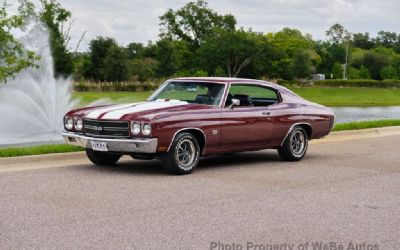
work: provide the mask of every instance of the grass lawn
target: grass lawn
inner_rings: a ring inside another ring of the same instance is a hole
[[[112,100],[112,101],[116,103],[131,102],[138,102],[146,100],[152,93],[151,91],[147,91],[145,92],[75,92],[72,94],[74,99],[75,98],[79,98],[81,101],[81,105],[85,105],[103,98],[108,98]]]
[[[362,88],[347,88],[331,87],[333,88],[325,87],[300,87],[298,88],[291,88],[291,90],[308,100],[327,106],[383,106],[400,105],[400,89]],[[73,98],[80,98],[83,106],[102,98],[108,98],[117,103],[128,102],[137,102],[145,100],[150,96],[152,92],[77,92],[73,93]]]
[[[334,127],[333,131],[355,130],[371,128],[385,127],[392,126],[400,126],[400,119],[397,119],[393,120],[386,120],[368,121],[352,122],[348,123],[336,124]]]
[[[85,150],[83,148],[70,145],[62,144],[58,144],[56,145],[46,145],[27,147],[22,147],[4,148],[0,148],[0,157],[14,157],[18,156],[37,155],[56,153],[59,153],[76,152]]]
[[[334,87],[330,88],[326,87],[311,87],[307,88],[292,88],[291,90],[306,99],[323,105],[330,106],[385,106],[400,105],[400,89],[369,88],[338,88]]]

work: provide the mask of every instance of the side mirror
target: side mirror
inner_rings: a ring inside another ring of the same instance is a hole
[[[231,103],[232,102],[230,106],[229,104],[229,108],[233,109],[234,106],[240,106],[240,100],[238,99],[233,99],[235,98],[231,99]]]

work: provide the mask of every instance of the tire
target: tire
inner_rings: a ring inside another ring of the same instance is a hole
[[[169,151],[161,155],[161,159],[164,170],[168,172],[168,173],[180,175],[185,174],[189,174],[195,169],[198,164],[200,156],[200,147],[196,138],[192,134],[188,133],[179,133],[175,138],[173,142]]]
[[[93,164],[103,166],[112,166],[116,164],[121,157],[121,155],[107,153],[103,152],[95,151],[91,149],[86,149],[86,154],[89,159]]]
[[[299,126],[295,126],[292,130],[288,135],[283,144],[279,149],[278,147],[278,152],[281,158],[286,161],[299,161],[305,157],[308,146],[308,137],[307,133],[303,127]]]

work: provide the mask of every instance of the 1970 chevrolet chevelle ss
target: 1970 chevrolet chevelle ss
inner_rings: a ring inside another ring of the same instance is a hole
[[[98,165],[114,165],[122,155],[129,155],[137,159],[147,159],[160,158],[166,171],[176,174],[190,173],[198,164],[200,156],[267,149],[277,149],[282,159],[288,161],[299,161],[305,156],[309,140],[325,136],[331,131],[334,121],[334,116],[331,110],[325,107],[305,100],[284,87],[264,81],[233,78],[179,78],[166,81],[146,102],[82,108],[70,111],[64,117],[65,132],[61,134],[69,144],[85,147],[87,155],[91,162]]]

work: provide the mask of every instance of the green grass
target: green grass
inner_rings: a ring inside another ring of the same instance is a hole
[[[366,121],[354,122],[338,124],[335,125],[333,131],[355,130],[371,128],[385,127],[392,126],[400,126],[400,119],[395,119],[393,120],[386,120]]]
[[[326,106],[385,106],[400,105],[400,89],[391,89],[369,88],[351,88],[329,87],[301,87],[297,88],[291,88],[291,90],[306,99]]]
[[[103,98],[107,98],[116,103],[131,102],[138,102],[146,100],[152,93],[151,91],[145,91],[141,92],[74,92],[73,94],[73,98],[77,98],[81,100],[81,105],[83,106]]]
[[[0,157],[14,157],[18,156],[39,155],[46,154],[59,153],[63,153],[74,152],[83,151],[84,149],[80,147],[63,144],[59,144],[55,145],[45,145],[29,147],[22,147],[4,148],[0,148]]]
[[[293,87],[291,90],[308,100],[327,106],[385,106],[400,105],[400,89],[363,88],[351,88],[329,87]],[[151,92],[146,92],[74,92],[72,97],[81,99],[81,105],[84,106],[92,102],[102,98],[108,98],[117,103],[130,102],[137,102],[146,100],[151,94]]]

